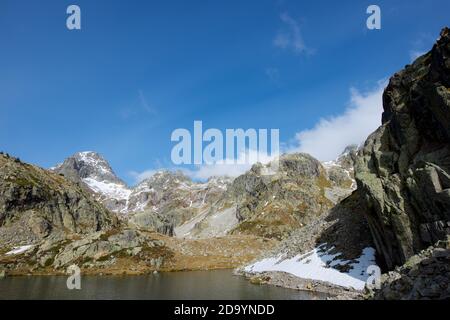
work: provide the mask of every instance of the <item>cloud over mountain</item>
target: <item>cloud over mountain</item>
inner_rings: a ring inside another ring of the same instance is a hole
[[[382,101],[382,96],[386,83],[381,81],[374,90],[362,93],[354,88],[349,89],[351,96],[349,105],[342,114],[326,118],[321,118],[313,128],[301,131],[296,134],[294,146],[290,148],[289,152],[304,152],[308,153],[322,161],[334,160],[349,144],[359,144],[363,142],[369,134],[373,132],[381,123]]]

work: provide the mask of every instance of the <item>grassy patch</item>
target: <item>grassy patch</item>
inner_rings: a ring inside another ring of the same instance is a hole
[[[287,223],[281,219],[268,220],[258,219],[250,220],[244,221],[237,226],[232,232],[232,234],[241,234],[254,235],[260,237],[272,239],[281,240],[285,238],[295,227],[298,227],[298,223],[294,220],[293,223]]]

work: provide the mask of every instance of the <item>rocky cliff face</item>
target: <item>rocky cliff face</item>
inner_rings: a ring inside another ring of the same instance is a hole
[[[0,153],[0,238],[2,245],[16,244],[21,242],[32,243],[55,233],[74,233],[83,234],[98,231],[116,224],[116,219],[104,207],[99,204],[86,192],[79,186],[52,172],[24,163],[17,159]]]
[[[366,215],[377,249],[389,269],[402,264],[413,255],[450,233],[450,30],[446,27],[432,50],[392,77],[383,97],[384,112],[382,118],[382,126],[368,138],[356,163],[356,178],[359,196],[362,201]]]

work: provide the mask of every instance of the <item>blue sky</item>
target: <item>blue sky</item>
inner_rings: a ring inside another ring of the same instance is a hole
[[[77,151],[92,150],[100,152],[108,159],[118,175],[130,183],[134,183],[136,173],[171,167],[170,152],[174,144],[170,140],[171,132],[177,128],[193,128],[193,120],[202,120],[205,128],[279,128],[281,141],[289,145],[298,143],[299,132],[323,128],[323,119],[329,119],[333,124],[328,131],[340,131],[339,124],[347,124],[347,119],[360,123],[358,116],[345,117],[349,109],[372,106],[381,92],[379,83],[411,62],[412,57],[431,48],[442,27],[449,24],[450,1],[446,0],[384,1],[291,1],[287,0],[221,1],[82,1],[44,1],[0,0],[0,149],[42,167],[50,167]],[[79,4],[82,14],[82,30],[70,31],[66,28],[66,7],[71,4]],[[382,29],[370,31],[366,27],[366,8],[371,4],[379,4],[382,14]],[[328,140],[325,134],[319,142]],[[309,145],[319,145],[312,140]]]

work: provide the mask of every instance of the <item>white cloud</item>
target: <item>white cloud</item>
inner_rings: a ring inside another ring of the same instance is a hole
[[[232,177],[236,177],[243,174],[249,170],[250,170],[253,165],[258,162],[266,164],[275,159],[277,155],[270,155],[266,153],[259,153],[254,150],[249,150],[247,156],[245,152],[242,152],[236,160],[231,159],[227,159],[224,161],[209,165],[207,164],[198,166],[195,170],[190,171],[186,174],[195,179],[199,179],[202,180],[207,179],[213,176],[221,176],[226,175]]]
[[[236,177],[243,174],[249,170],[250,170],[253,165],[258,162],[266,164],[274,160],[277,156],[276,154],[272,155],[268,155],[267,153],[258,153],[257,151],[249,150],[247,156],[245,152],[242,152],[237,159],[238,160],[229,159],[213,164],[209,164],[197,165],[192,169],[177,167],[155,170],[151,169],[140,172],[131,171],[129,174],[134,178],[136,184],[152,176],[159,171],[167,170],[172,172],[179,171],[183,172],[187,176],[195,180],[206,180],[211,177],[216,176],[223,176]]]
[[[295,146],[290,148],[289,152],[303,152],[308,153],[322,161],[327,161],[335,159],[349,144],[360,144],[381,124],[382,104],[382,96],[386,83],[384,81],[379,83],[378,87],[371,92],[362,93],[352,87],[350,91],[351,97],[349,105],[343,114],[333,117],[320,119],[313,129],[304,130],[296,134],[296,142]]]
[[[235,165],[229,164],[216,164],[214,165],[204,165],[199,167],[195,170],[192,170],[187,173],[191,178],[201,180],[205,180],[211,177],[216,176],[225,176],[236,177],[243,174],[248,171],[252,166],[249,164],[240,165],[236,164]]]
[[[285,24],[287,28],[279,31],[274,39],[273,44],[277,47],[283,49],[291,49],[297,54],[307,53],[308,54],[313,52],[313,50],[309,49],[305,44],[301,31],[301,29],[298,22],[294,19],[287,13],[280,14],[281,21]]]
[[[131,171],[130,173],[129,173],[131,177],[133,177],[134,180],[136,184],[137,184],[148,178],[149,178],[154,175],[157,171],[158,170],[146,170],[142,172]]]
[[[381,124],[382,104],[382,94],[386,85],[386,81],[382,81],[374,90],[362,93],[354,88],[350,88],[350,101],[348,106],[344,112],[340,115],[332,117],[320,119],[312,129],[304,130],[296,134],[294,144],[282,151],[290,153],[297,152],[303,152],[308,153],[322,161],[334,160],[348,145],[361,143]],[[240,154],[237,161],[230,159],[210,165],[206,164],[197,166],[192,169],[176,167],[167,170],[175,171],[180,170],[185,174],[195,180],[205,180],[213,176],[225,176],[236,177],[248,171],[256,162],[267,163],[274,160],[274,156],[266,154],[260,154],[258,159],[258,152],[251,150],[245,160],[245,153]],[[138,183],[156,173],[159,170],[147,170],[142,172],[130,172],[130,174],[135,180]]]

